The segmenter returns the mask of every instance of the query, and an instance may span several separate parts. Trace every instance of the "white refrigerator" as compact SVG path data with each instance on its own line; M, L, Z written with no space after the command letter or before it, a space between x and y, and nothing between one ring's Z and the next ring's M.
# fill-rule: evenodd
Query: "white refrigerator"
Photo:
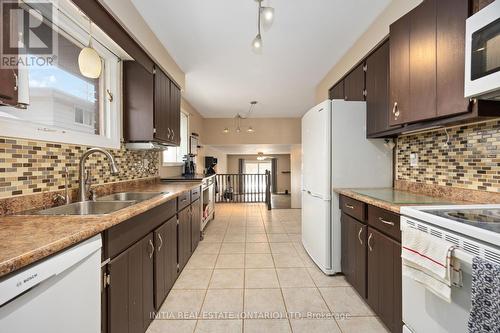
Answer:
M366 139L366 103L337 100L327 100L308 111L302 118L302 150L303 155L302 186L302 243L311 258L324 273L331 275L341 272L341 245L339 197L332 188L353 188L392 187L392 150L384 145L384 139Z

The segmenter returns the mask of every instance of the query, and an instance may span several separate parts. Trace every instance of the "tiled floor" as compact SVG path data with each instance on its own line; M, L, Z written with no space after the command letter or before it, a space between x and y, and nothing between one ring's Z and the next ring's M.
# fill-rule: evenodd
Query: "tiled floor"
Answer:
M386 332L384 327L362 300L342 277L325 276L313 263L300 243L300 210L285 209L268 211L263 204L219 204L216 209L216 219L210 222L206 229L205 237L189 261L160 310L159 318L150 325L148 333L219 332L293 332L297 333L306 332Z

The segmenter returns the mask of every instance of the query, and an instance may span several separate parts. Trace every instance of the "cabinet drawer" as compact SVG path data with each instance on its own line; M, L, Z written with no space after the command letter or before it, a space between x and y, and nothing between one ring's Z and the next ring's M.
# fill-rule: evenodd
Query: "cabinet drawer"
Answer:
M346 196L341 195L340 198L340 209L345 213L355 218L360 221L365 222L366 220L366 204L360 201L351 198Z
M178 211L179 211L186 207L190 204L190 191L187 191L178 196L177 200L178 204Z
M400 219L400 215L391 212L374 206L368 205L368 224L373 227L393 238L401 242Z
M193 202L199 198L200 198L201 188L199 187L196 188L191 190L191 202Z

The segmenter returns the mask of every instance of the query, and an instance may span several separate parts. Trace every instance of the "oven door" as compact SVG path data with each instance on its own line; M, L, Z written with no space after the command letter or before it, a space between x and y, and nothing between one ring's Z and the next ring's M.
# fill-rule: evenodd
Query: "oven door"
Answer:
M422 284L404 276L402 282L403 317L403 321L406 327L406 332L421 333L447 333L451 332L455 333L468 332L468 321L471 304L472 266L468 260L461 260L463 287L452 287L452 302L448 303L426 289Z
M465 93L465 97L500 98L500 1L495 1L474 15L467 19L466 26Z

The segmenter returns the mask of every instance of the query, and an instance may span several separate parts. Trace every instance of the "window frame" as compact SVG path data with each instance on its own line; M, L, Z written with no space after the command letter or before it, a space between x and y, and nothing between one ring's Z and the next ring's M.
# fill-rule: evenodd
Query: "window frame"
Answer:
M104 111L103 118L104 125L102 128L104 133L98 135L86 133L38 123L32 123L19 119L0 117L0 136L61 143L117 149L121 147L122 129L122 60L128 60L133 59L103 32L100 28L92 23L93 46L103 59L103 71L101 75L104 83L100 89L103 93L99 100ZM82 14L76 6L67 0L52 1L57 18L54 23L53 30L85 46L88 42L88 32L84 25L86 20L88 26L88 20ZM113 97L111 102L105 93L108 88Z

